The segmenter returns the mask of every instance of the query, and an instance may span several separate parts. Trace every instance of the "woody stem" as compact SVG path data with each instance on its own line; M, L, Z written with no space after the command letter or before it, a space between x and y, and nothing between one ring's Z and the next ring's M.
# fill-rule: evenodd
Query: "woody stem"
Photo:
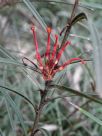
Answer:
M63 39L61 43L61 48L63 45L66 41L70 33L70 32L72 25L72 20L75 15L76 11L79 1L80 0L75 0L75 3L74 3L71 15L70 19L68 18L67 22L67 26Z
M41 98L40 103L37 108L36 111L35 119L34 122L32 131L30 136L37 136L37 132L39 131L39 126L38 126L40 119L41 114L44 107L47 102L46 103L46 98L48 91L49 83L52 81L46 81L45 84L45 89L40 91L41 92L40 95L41 93Z

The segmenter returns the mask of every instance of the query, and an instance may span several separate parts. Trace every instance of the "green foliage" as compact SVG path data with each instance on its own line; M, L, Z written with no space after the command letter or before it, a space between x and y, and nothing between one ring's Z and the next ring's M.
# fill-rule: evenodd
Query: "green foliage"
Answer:
M41 75L36 72L31 64L29 67L23 65L22 58L25 57L29 58L36 63L36 61L34 57L35 53L35 49L33 45L33 39L30 30L31 24L34 23L35 24L39 43L39 50L42 55L45 50L47 33L46 35L46 25L52 26L53 29L51 45L54 41L54 32L59 34L63 28L66 24L68 18L70 19L73 4L69 0L59 1L43 1L23 0L12 5L3 7L0 10L0 123L0 136L27 136L30 134L34 119L35 115L35 111L36 107L39 102L40 98L40 94L39 89L43 89L45 85ZM60 63L64 62L70 58L77 57L81 57L88 60L93 60L91 61L87 61L85 65L80 65L80 63L71 64L64 71L60 72L54 77L50 91L48 95L52 98L50 102L45 106L41 116L39 125L41 133L46 136L67 136L65 135L74 136L102 136L102 127L99 125L102 125L102 110L101 106L102 102L101 96L102 96L101 90L102 86L102 69L101 71L102 63L101 59L102 57L102 51L101 47L102 41L102 4L101 0L80 0L79 6L76 13L76 16L73 20L73 26L70 33L69 38L72 42L70 47L66 48L65 52ZM63 38L63 33L62 36L59 36L59 43L60 45ZM90 118L90 120L86 118Z

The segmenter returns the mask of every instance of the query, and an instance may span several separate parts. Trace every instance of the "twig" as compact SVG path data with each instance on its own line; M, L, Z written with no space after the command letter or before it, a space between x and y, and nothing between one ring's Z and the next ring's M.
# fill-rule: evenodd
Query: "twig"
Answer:
M32 131L30 136L35 136L39 130L39 126L38 126L41 114L43 109L47 102L46 99L47 94L49 90L48 91L49 84L50 86L51 81L46 81L45 84L45 89L44 90L40 90L41 99L40 102L39 106L35 109L36 114L34 122Z
M67 39L67 38L69 35L72 25L71 25L73 18L75 15L78 4L79 0L75 0L75 3L73 7L70 19L68 18L67 22L66 29L63 40L62 41L60 48L61 46L62 48L62 46L65 42ZM65 29L65 28L64 27L64 29Z
M6 6L7 5L11 5L17 2L17 0L0 0L0 7Z

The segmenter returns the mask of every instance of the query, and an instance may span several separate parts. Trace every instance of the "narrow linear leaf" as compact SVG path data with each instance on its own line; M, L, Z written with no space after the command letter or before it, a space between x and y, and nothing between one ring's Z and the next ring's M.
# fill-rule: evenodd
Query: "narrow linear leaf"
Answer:
M0 136L4 136L2 131L1 130L0 128Z
M31 12L33 15L37 20L43 28L45 31L47 26L43 19L37 11L34 6L35 5L31 5L33 4L28 0L23 0L23 1L28 8ZM51 33L51 38L54 43L54 39Z
M78 15L74 17L72 21L72 25L73 25L78 22L84 19L87 19L87 17L85 13L79 13Z
M93 97L94 96L90 96L82 92L77 91L73 89L63 86L57 85L51 85L51 86L56 88L60 90L65 90L69 92L78 96L86 98L97 103L102 104L102 99Z
M20 63L16 61L6 58L1 58L0 56L0 63L13 64L14 65L23 66L25 66Z
M58 0L49 0L49 1L45 0L42 1L41 0L30 0L30 2L37 2L38 3L39 2L39 3L46 3L46 2L49 2L50 3L50 2L53 2L53 3L58 3L58 4L67 4L67 5L73 5L73 3L69 1L69 2L65 2L65 1L58 1ZM89 7L93 4L91 2L89 6L88 4L86 5L86 4L84 5L84 3L79 3L79 5L78 6L82 7L89 10L92 10L92 8ZM23 0L15 1L14 3L16 4L16 3L22 3L23 2ZM102 9L101 7L102 6L96 3L96 6L97 8L101 8ZM88 6L87 5L88 5ZM92 7L93 7L93 6ZM95 8L95 7L94 8Z
M35 67L27 65L25 67L25 65L21 63L7 58L8 59L4 58L1 58L0 56L0 63L6 63L4 64L9 65L10 64L15 65L24 69L29 69L34 71L40 74L42 74L38 71L37 70Z
M20 122L24 132L25 136L27 136L27 134L24 122L22 116L22 115L14 101L12 99L7 92L4 92L4 88L3 90L0 90L5 97L7 101L11 106L14 110Z
M5 100L6 106L8 113L8 114L10 121L11 126L13 131L13 135L16 136L16 134L15 127L13 126L15 126L13 118L12 119L10 108L8 103L6 99Z
M87 3L89 2L80 2L81 7L82 5L86 7L95 8L93 9L98 9L102 10L102 4L101 3L97 3L93 2L95 3L91 2Z
M2 52L5 56L6 57L10 59L15 60L16 58L12 55L4 48L0 45L0 52Z
M73 103L69 101L67 102L69 103L75 108L85 115L86 116L93 120L94 121L98 124L102 126L102 121L93 115L82 108L81 108Z
M102 4L101 3L97 3L93 2L95 3L91 2L81 2L80 1L79 6L85 8L89 10L93 10L93 8L96 9L102 9ZM73 3L69 1L68 2L55 0L48 0L50 1L45 0L41 1L42 0L30 0L30 2L37 2L38 4L38 2L42 3L51 2L61 4L73 5ZM23 1L24 0L20 0L12 2L15 4L18 3L22 3Z
M14 90L7 87L1 86L0 84L0 88L4 88L6 90L14 93L20 96L24 99L30 104L34 107L33 103L26 97L18 92Z
M93 60L94 64L95 71L96 77L96 88L98 93L99 91L99 93L102 98L101 88L102 90L102 75L101 77L102 73L102 44L100 31L98 31L98 30L93 22L93 21L92 17L88 15L88 21L91 37L91 39L93 47L93 54L94 62Z
M43 28L46 30L46 25L43 19L39 14L35 8L29 0L23 0L23 1L28 8L34 16L35 18L36 16L36 18Z
M79 5L78 6L88 9L88 10L92 10L93 12L93 8L96 9L100 9L101 11L102 7L102 4L101 3L97 3L93 2L95 3L91 2L79 2ZM50 2L64 4L72 5L74 4L70 1L66 2L68 1L64 1L58 0L60 1L56 0L49 0L49 3ZM39 1L41 0L31 0L31 2L35 1L36 2L48 2L47 0Z
M58 125L59 127L60 125L59 130L58 136L59 134L59 136L63 136L62 121L60 109L58 102L59 101L55 101L55 106L56 114Z

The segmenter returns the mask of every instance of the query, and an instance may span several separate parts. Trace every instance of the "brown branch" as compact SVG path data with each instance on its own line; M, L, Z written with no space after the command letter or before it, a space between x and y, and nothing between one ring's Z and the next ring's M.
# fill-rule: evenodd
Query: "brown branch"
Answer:
M0 0L0 7L7 6L7 5L11 5L17 2L17 0Z
M38 127L39 123L40 117L43 109L44 107L47 103L46 99L48 99L46 97L49 90L48 89L51 82L52 81L46 81L45 84L45 90L40 90L41 99L40 102L39 106L35 109L36 114L34 122L32 131L30 136L36 136L36 135L39 130L39 125Z
M63 44L64 44L67 39L68 35L69 36L72 25L71 24L76 12L79 0L75 0L75 3L73 7L70 19L68 18L67 22L66 29L63 40L62 39L61 47L59 48L61 48Z

